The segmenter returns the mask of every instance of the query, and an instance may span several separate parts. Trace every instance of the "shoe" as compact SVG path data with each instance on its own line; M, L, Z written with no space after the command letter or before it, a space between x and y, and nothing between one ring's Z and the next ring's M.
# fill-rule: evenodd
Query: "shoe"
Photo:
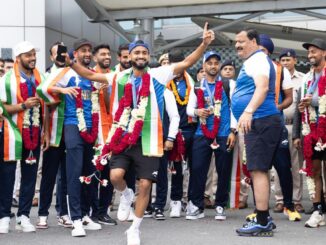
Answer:
M65 228L71 228L73 227L73 223L68 215L66 215L58 217L58 224L59 226L63 226Z
M39 219L39 221L36 226L37 229L48 229L47 216L40 216Z
M226 215L223 207L219 206L217 206L216 209L215 220L219 220L222 221L226 220Z
M153 211L151 207L149 207L145 210L144 215L143 217L146 218L152 218L153 216Z
M163 210L158 208L155 208L153 214L153 218L157 220L165 220L165 216Z
M305 211L304 206L303 208L302 204L298 203L299 204L294 204L294 209L299 213L304 213Z
M140 233L139 229L130 228L126 231L127 237L127 245L140 245Z
M21 217L17 217L16 222L16 230L20 230L24 232L34 232L36 231L35 227L31 224L30 219L30 218L24 215L19 216Z
M173 218L179 218L181 217L181 213L182 205L181 201L171 201L170 204L170 209L171 209L170 213L170 217Z
M109 225L117 225L117 222L107 214L106 215L102 215L98 217L98 221L100 224Z
M120 199L120 203L118 209L117 216L118 220L122 221L126 221L128 219L131 208L132 203L134 198L134 193L131 188L127 190L130 192L129 197L129 199L125 199L127 198L123 195L121 195Z
M86 236L86 232L84 228L83 229L83 224L81 220L79 219L74 221L73 222L73 229L71 233L73 237L84 237Z
M11 212L10 214L10 218L14 218L15 217L15 213Z
M214 208L213 204L210 199L209 197L205 196L204 199L204 207L207 209L213 209Z
M35 207L37 207L39 202L39 199L38 198L34 198L32 202L32 206Z
M252 221L256 218L257 214L257 213L254 212L252 213L248 215L247 215L245 220L248 222Z
M273 211L275 213L282 213L284 208L284 205L281 203L277 203L274 208Z
M321 213L318 211L314 211L308 220L308 221L305 222L305 227L312 228L316 228L320 226L325 226L325 219L323 214L319 214Z
M131 207L128 218L127 219L128 222L132 222L134 218L135 214L134 213L134 209L132 208Z
M264 226L257 223L256 219L250 221L243 225L244 226L236 230L237 234L240 236L254 236L265 237L269 237L273 236L273 225L271 221L267 221L269 222Z
M240 209L244 209L248 208L248 204L245 202L239 202L238 208Z
M289 210L291 209L285 208L284 207L284 212L283 210L284 215L288 216L290 222L291 221L299 221L301 220L301 216L298 212L297 210L293 209L293 211Z
M86 230L101 230L102 228L100 224L94 222L90 217L86 215L87 216L84 216L82 220L83 228Z
M13 198L12 201L12 207L18 207L19 205L19 204L16 198Z
M204 216L204 211L200 209L196 206L190 201L189 201L187 209L186 218L188 220L198 220L196 219L204 218L205 214Z
M4 217L0 219L0 234L4 234L9 233L10 221L10 217Z

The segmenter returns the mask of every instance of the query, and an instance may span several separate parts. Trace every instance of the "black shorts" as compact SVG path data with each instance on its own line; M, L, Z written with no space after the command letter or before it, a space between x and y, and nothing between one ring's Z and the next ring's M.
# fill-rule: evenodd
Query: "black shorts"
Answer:
M120 168L124 169L126 171L128 170L130 165L134 166L137 179L148 179L153 181L157 180L158 171L160 162L159 163L160 157L148 157L143 155L142 151L141 140L139 140L136 145L127 150L120 154L116 155L112 155L109 163L111 169Z
M280 115L274 115L252 120L252 123L250 132L244 136L245 140L246 148L247 167L248 171L253 171L257 170L267 172L271 167L278 147L280 142L283 127Z
M321 151L318 151L314 150L313 153L312 159L315 160L317 160L326 161L326 152L325 150Z

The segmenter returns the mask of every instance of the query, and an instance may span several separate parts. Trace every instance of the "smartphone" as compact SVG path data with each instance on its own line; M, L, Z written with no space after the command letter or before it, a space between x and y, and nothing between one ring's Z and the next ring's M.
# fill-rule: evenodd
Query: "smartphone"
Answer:
M59 43L58 47L56 60L59 62L60 62L64 63L65 61L65 56L61 55L64 53L67 53L67 47L63 45L60 45Z

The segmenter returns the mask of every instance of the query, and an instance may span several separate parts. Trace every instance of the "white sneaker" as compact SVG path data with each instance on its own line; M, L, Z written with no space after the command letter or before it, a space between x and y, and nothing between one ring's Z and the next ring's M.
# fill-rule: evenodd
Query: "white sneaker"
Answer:
M131 188L127 190L130 192L128 199L123 195L121 195L120 199L120 203L118 208L117 217L120 221L125 221L128 219L130 212L132 203L134 198L134 194Z
M9 233L10 219L10 217L4 217L0 219L0 234L4 234Z
M171 208L170 217L173 218L177 218L181 217L181 212L182 206L181 201L171 201L170 204L170 210Z
M316 228L320 226L325 226L325 220L324 215L319 213L319 211L314 211L308 220L308 221L305 222L305 227L312 228Z
M67 215L62 216L58 217L58 225L61 226L62 226L66 228L72 228L73 226L73 224L69 216Z
M201 218L205 218L204 211L200 209L196 206L190 201L189 201L187 209L186 218L188 220L196 220Z
M19 216L21 217L17 217L16 224L16 229L19 230L23 231L24 232L34 232L36 231L35 227L31 224L30 219L30 218L24 215Z
M222 221L226 220L226 215L223 207L219 206L218 207L217 205L216 210L215 220L219 220Z
M71 233L73 237L85 237L86 235L86 231L84 230L82 221L80 219L78 220L73 221L73 228L72 233Z
M82 220L83 222L83 228L86 230L101 230L102 228L100 224L96 223L88 216L84 216Z
M134 218L135 214L134 216L134 209L132 208L131 207L128 218L127 219L128 222L132 222Z
M36 228L39 229L48 229L47 216L41 216L39 217L39 221L36 225Z
M140 245L140 233L139 229L130 228L126 231L127 237L127 245Z

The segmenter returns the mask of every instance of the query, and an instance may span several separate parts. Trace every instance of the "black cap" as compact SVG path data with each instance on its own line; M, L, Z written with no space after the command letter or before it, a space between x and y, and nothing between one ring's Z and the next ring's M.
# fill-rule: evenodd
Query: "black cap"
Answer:
M313 39L310 43L303 43L302 47L303 45L303 47L308 50L310 46L313 46L318 48L322 50L326 50L326 43L323 39L317 38Z
M183 61L185 59L184 55L181 50L177 49L173 50L171 50L168 55L169 61L171 63L175 63Z
M235 62L231 60L228 59L224 61L220 69L221 70L226 66L233 66L235 69Z
M85 45L87 45L91 47L92 49L93 45L89 40L88 40L84 38L80 39L75 42L74 41L73 48L75 51L79 49L81 47Z
M291 57L296 58L296 54L295 50L291 49L284 49L280 52L279 59L281 59L283 57Z

